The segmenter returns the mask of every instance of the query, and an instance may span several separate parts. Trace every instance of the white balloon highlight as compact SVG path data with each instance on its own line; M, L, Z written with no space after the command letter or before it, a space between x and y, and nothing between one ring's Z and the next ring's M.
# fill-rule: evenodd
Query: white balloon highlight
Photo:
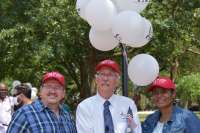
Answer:
M141 16L136 12L132 11L124 11L120 13L116 16L116 17L113 24L112 31L114 35L121 43L130 44L134 44L136 42L140 42L144 36L145 29L145 25L143 20Z
M113 49L119 44L117 40L113 37L111 30L105 31L97 31L93 28L91 28L89 35L90 43L91 41L92 46L99 50L104 51L108 51Z
M84 18L82 19L86 20L85 11L86 7L90 1L91 0L77 0L76 5L76 9L81 18Z
M136 41L131 44L127 44L128 46L135 47L141 47L145 45L150 41L153 36L153 28L151 22L143 17L142 19L143 19L144 28L144 32L142 36L139 38L138 37L138 41Z
M130 10L135 11L139 13L144 10L149 3L149 0L112 0L115 4L116 2L116 6L119 11L121 11Z
M159 65L155 58L153 56L146 54L139 54L132 58L128 65L128 73L129 77L133 83L139 86L145 86L151 83L155 80L159 73Z
M85 13L86 15L86 19L91 26L97 30L109 30L111 28L113 21L113 19L116 15L116 10L115 6L111 0L91 0L87 6L86 9Z

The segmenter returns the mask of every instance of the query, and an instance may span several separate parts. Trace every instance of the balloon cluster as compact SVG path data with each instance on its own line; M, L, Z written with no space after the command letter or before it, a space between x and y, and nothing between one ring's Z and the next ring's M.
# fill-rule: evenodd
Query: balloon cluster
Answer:
M77 0L76 4L76 8L81 18L88 22L91 27L89 34L89 38L92 46L99 50L104 51L108 51L113 49L121 43L125 44L131 47L141 47L148 43L151 39L153 35L153 30L151 22L144 17L142 17L139 13L144 10L149 3L149 0ZM140 86L147 85L153 81L157 76L159 71L159 67L157 61L151 56L147 54L142 54L133 58L130 62L128 66L128 72L129 76L133 83Z

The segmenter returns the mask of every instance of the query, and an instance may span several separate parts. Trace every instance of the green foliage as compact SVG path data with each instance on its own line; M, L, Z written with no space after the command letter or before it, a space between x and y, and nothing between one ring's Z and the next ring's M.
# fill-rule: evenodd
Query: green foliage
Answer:
M15 79L21 80L23 82L30 82L39 87L41 77L46 71L57 70L64 74L68 84L67 90L68 104L75 106L81 98L89 97L92 93L92 83L95 64L100 60L104 58L114 58L121 62L121 53L119 48L109 52L101 52L96 50L90 45L88 37L89 25L79 17L75 9L75 0L70 0L1 0L0 5L0 80ZM178 78L186 74L198 72L200 71L200 42L199 38L200 34L200 0L186 0L182 1L178 0L152 0L148 7L142 14L144 16L152 22L154 31L154 36L151 42L142 48L128 48L129 60L135 55L143 52L152 54L158 61L160 65L160 69L162 73L176 73Z
M200 77L200 73L194 73L196 74L192 74L184 76L179 79L178 78L177 85L177 95L181 100L185 101L190 100L198 102L199 99L200 101L200 81L199 83Z

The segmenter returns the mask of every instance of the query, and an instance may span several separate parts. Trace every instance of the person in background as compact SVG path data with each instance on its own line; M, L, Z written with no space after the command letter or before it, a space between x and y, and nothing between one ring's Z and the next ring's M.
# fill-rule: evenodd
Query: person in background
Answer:
M142 125L142 132L145 133L199 133L200 131L200 121L196 115L188 110L173 105L176 95L176 88L174 83L170 78L166 77L158 77L151 85L147 90L148 93L149 91L152 95L152 99L155 105L157 106L158 110L152 114L148 116Z
M76 113L76 124L78 133L134 133L141 133L141 126L138 115L137 114L137 109L135 104L133 100L127 97L116 95L114 93L119 84L120 76L120 70L119 66L115 61L111 60L103 60L96 66L96 70L95 81L97 85L97 94L94 96L88 98L83 101L78 105Z
M12 83L11 91L11 95L13 95L14 91L14 88L22 83L18 80L14 80Z
M32 102L31 97L31 93L32 91L30 87L30 86L25 83L21 83L21 84L16 86L13 91L13 96L18 98L18 102L19 104L14 106L14 111L18 110L20 108L25 105L33 103Z
M66 111L61 104L60 105L61 101L65 96L65 80L63 75L58 72L52 71L54 72L49 72L44 75L42 79L42 84L40 90L40 95L39 93L40 98L36 100L31 104L22 107L15 112L9 125L7 132L10 133L42 133L40 132L47 133L76 133L76 129L75 124L69 112Z
M14 105L17 105L17 103L18 105L17 98L12 97L8 96L8 89L6 85L7 84L1 83L0 84L0 133L6 133L7 128L9 123L11 120L11 116L13 112Z
M31 93L31 100L33 101L37 99L38 98L37 93L38 93L38 89L36 87L32 87L31 90L32 90Z

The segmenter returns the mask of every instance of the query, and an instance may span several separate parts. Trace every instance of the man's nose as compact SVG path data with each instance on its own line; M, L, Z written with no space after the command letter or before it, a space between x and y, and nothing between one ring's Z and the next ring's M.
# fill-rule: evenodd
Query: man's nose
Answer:
M102 77L104 78L102 79L107 81L109 77L106 75L105 75Z
M56 91L56 89L54 88L50 88L49 91L51 93L55 93Z

